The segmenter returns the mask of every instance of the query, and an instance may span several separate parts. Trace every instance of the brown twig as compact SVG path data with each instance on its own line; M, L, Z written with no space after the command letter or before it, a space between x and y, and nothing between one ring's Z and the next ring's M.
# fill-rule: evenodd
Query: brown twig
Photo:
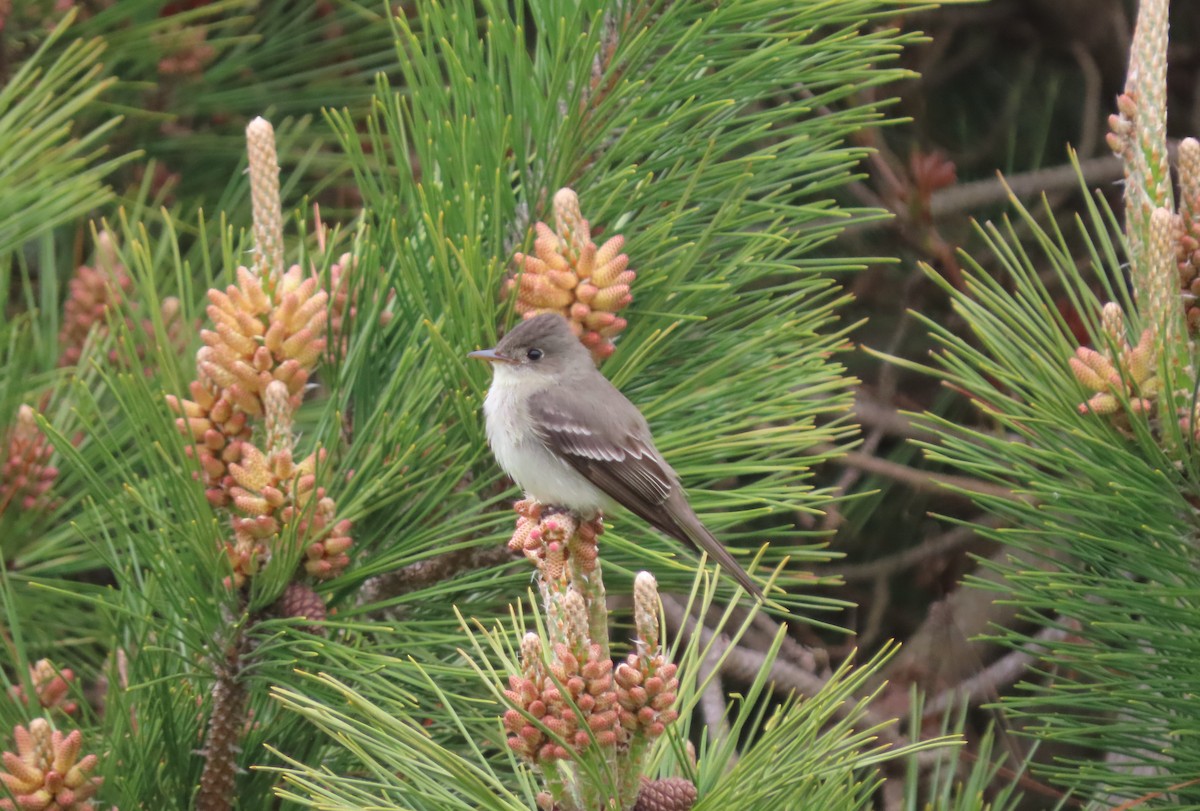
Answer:
M1080 178L1072 164L1066 163L1056 166L957 184L935 191L930 199L929 212L935 219L947 217L961 218L966 213L991 206L1004 204L1011 195L1019 199L1035 198L1044 193L1073 191L1080 186ZM1086 187L1103 186L1120 180L1123 176L1123 168L1119 158L1111 155L1103 155L1079 160L1079 167ZM860 234L891 226L885 219L853 223L845 228L845 235ZM1168 144L1173 160L1178 142L1172 139Z
M884 404L878 396L871 396L860 389L855 398L853 414L857 422L865 427L876 428L891 436L933 442L939 437L933 432L918 426L910 419L891 406Z
M720 652L715 646L702 663L698 679L701 684L707 681L707 685L700 697L699 708L711 743L718 744L726 740L730 732L726 715L727 709L726 696L723 681L717 666Z
M831 444L820 443L812 447L815 453L842 454L833 456L830 461L836 464L860 468L868 472L883 476L907 485L915 491L938 493L942 495L956 495L949 488L969 494L985 495L1013 500L1022 499L1007 488L969 477L923 471L855 451L845 452Z
M1069 163L1051 167L960 184L934 192L929 211L936 217L949 216L961 217L965 211L1003 203L1012 195L1021 199L1033 198L1045 193L1072 191L1080 187L1080 174L1083 178L1083 186L1092 187L1113 183L1123 178L1123 165L1118 157L1110 155L1079 159L1080 173ZM1178 139L1169 139L1168 149L1172 162L1176 158Z
M1034 661L1047 651L1044 645L1034 644L1025 649L1011 652L972 676L961 681L930 699L924 706L922 716L926 719L939 716L952 707L958 706L964 700L973 705L995 699L999 687L1015 683ZM1064 627L1047 627L1038 632L1033 638L1039 642L1049 643L1063 640L1072 632ZM1066 621L1060 618L1057 622L1065 625Z
M724 633L719 637L694 616L688 614L676 599L664 593L662 603L666 619L679 634L699 634L701 646L712 647L714 656L721 659L721 673L743 683L751 684L768 664L766 654L732 644ZM769 665L769 678L777 687L808 697L816 696L826 684L827 680L777 657ZM853 699L847 699L834 710L839 717L846 718L861 710L863 724L871 728L882 744L897 747L908 744L894 729L894 718L884 717L869 706L862 706ZM933 751L933 758L940 759L940 755Z
M237 759L241 734L246 722L246 689L240 678L242 657L245 652L247 640L245 629L238 627L216 666L217 677L212 689L212 705L203 751L205 759L195 803L196 811L228 811L233 808L236 791Z
M808 647L795 640L790 634L784 632L780 653L796 665L815 674L820 670L827 668L829 663L827 652L823 649L816 649ZM769 615L762 612L757 612L752 621L753 627L763 633L772 641L783 627Z
M418 561L393 571L371 578L365 582L360 592L358 602L360 606L389 600L467 572L491 567L515 560L520 556L504 546L484 546L451 551Z
M993 632L997 628L1013 628L1020 622L1016 608L1002 597L1010 588L1003 575L995 567L987 566L977 570L976 578L982 587L956 589L930 606L926 618L909 636L904 647L887 665L880 677L900 685L915 681L932 693L968 679L985 668L985 663L995 658L994 643L979 639L979 635ZM991 554L990 559L1028 570L1044 570L1057 564L1063 553L1059 550L1041 550L1037 553L1004 547Z
M1084 82L1083 107L1081 118L1081 130L1077 147L1080 154L1090 156L1095 153L1100 142L1100 126L1104 119L1101 112L1101 99L1103 83L1102 72L1095 58L1082 41L1077 40L1070 45L1071 54L1075 59Z
M954 552L967 545L978 537L974 525L956 527L944 533L928 538L916 546L891 555L863 563L821 567L818 571L818 576L837 576L848 582L870 580L875 578L892 576L931 557ZM978 519L978 525L993 528L1000 526L1003 522L993 516Z
M893 364L884 364L880 367L877 384L877 388L880 398L890 402L895 394L898 380L897 367ZM847 466L833 488L834 494L839 497L850 491L862 476L863 471L859 468ZM894 354L901 344L911 320L907 315L900 318L885 351L889 354ZM859 453L874 456L886 432L878 427L869 432L859 449ZM836 498L827 511L822 523L822 530L833 530L842 524L843 517ZM909 276L904 286L904 291L901 299L906 302L914 285L919 277L915 274Z
M884 576L876 576L872 584L872 593L866 619L855 639L855 646L862 648L868 647L872 645L882 629L884 620L891 608L890 601L891 593L888 578Z

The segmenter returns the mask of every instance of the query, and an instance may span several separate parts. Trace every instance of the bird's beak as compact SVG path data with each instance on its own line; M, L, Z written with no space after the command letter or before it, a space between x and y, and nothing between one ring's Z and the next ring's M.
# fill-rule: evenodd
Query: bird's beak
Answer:
M514 360L503 355L498 352L494 349L487 349L470 352L467 357L494 363L498 362L505 363L514 363Z

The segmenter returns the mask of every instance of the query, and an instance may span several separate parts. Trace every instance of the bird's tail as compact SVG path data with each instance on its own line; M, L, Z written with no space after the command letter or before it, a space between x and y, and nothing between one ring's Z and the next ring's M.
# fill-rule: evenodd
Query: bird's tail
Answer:
M706 528L689 506L685 506L682 515L679 510L674 510L677 524L686 536L686 540L691 542L696 548L705 552L709 558L716 561L722 569L750 594L761 602L765 599L763 590L749 575L718 539Z

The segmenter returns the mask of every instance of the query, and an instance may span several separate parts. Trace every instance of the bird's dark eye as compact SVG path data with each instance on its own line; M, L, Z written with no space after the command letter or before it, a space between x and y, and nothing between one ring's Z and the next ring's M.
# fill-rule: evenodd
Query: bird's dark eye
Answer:
M542 350L535 348L530 348L526 353L526 357L531 361L536 361L540 360L543 356Z

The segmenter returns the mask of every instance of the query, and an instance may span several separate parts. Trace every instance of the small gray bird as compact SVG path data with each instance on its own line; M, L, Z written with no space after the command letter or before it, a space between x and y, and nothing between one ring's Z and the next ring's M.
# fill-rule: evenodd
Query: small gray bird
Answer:
M597 370L591 357L562 316L551 313L524 320L491 349L472 352L468 356L492 363L495 377L484 403L488 441L499 464L533 500L591 517L618 503L662 532L709 554L747 591L762 600L762 590L693 513L677 475L655 447L648 424L638 409Z

